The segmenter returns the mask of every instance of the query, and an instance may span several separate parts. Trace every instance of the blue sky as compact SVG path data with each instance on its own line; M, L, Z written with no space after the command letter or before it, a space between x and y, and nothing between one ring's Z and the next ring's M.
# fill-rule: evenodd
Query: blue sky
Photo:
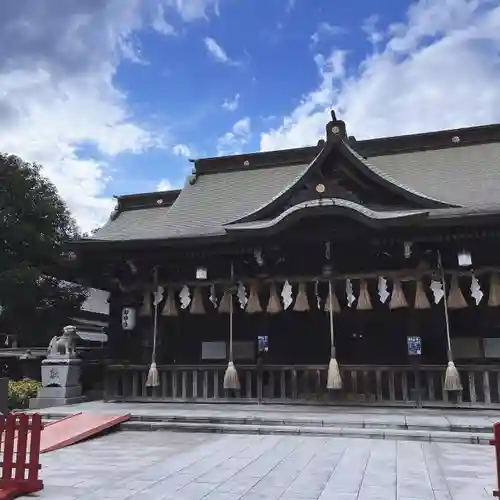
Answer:
M103 223L114 205L112 195L180 187L192 168L187 159L315 144L322 137L331 107L347 122L348 132L359 138L393 135L496 122L500 121L500 8L496 0L388 0L376 3L366 0L266 0L64 0L45 0L43 10L37 0L7 0L0 24L0 130L3 150L42 164L46 175L55 183L83 229L88 230Z
M219 5L219 13L185 27L180 19L172 19L173 29L180 34L169 38L149 29L137 35L144 66L131 62L122 65L117 71L116 84L127 92L138 119L148 122L152 117L169 127L170 141L186 145L192 158L260 150L260 138L258 133L251 135L243 146L224 149L218 148L218 139L230 130L238 119L250 118L253 129L263 131L280 125L280 120L299 104L301 96L317 85L318 77L314 55L337 46L349 51L349 64L355 68L373 48L365 29L371 18L386 24L403 19L409 2L388 0L382 11L375 12L372 3L366 0L333 3L320 0L272 0L266 3L265 13L252 2L232 1ZM122 180L120 190L154 189L167 157L164 152L152 151L147 156L148 170L137 171L135 157L126 161L127 178ZM170 182L177 186L190 168L184 157L171 152L168 156ZM110 193L117 187L114 182L106 190Z

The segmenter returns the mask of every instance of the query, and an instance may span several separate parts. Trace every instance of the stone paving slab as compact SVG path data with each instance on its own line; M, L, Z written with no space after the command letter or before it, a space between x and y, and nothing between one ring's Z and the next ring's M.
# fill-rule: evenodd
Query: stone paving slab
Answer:
M492 447L460 444L446 444L320 437L194 434L169 433L119 432L43 455L41 475L46 485L45 490L25 498L60 500L335 500L472 500L491 499L495 481L494 451Z

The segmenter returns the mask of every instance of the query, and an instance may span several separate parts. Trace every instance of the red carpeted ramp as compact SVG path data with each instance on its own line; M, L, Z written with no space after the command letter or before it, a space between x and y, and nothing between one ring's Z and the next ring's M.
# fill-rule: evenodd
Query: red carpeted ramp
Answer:
M64 418L60 420L45 426L41 434L41 441L40 452L43 453L52 451L74 444L129 420L130 415L112 415L85 413L79 413Z

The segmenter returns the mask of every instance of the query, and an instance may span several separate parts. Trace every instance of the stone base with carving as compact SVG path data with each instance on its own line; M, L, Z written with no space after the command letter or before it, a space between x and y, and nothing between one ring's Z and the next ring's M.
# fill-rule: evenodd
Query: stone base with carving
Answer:
M30 399L30 408L36 409L80 403L86 400L82 393L82 389L80 381L81 361L78 359L54 355L41 362L42 387L38 391L37 397Z

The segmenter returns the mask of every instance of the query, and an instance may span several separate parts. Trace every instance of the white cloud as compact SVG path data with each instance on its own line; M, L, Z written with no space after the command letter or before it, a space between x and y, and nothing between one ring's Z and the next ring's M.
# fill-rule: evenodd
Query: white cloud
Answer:
M224 64L231 66L241 66L241 62L230 58L224 48L219 45L214 39L210 37L205 37L204 42L205 46L209 54L215 61L219 63Z
M171 24L167 22L166 17L165 8L161 3L157 7L157 11L155 16L153 17L152 24L153 29L162 34L167 36L176 34L175 28Z
M157 191L168 191L174 189L172 183L167 179L162 179L158 184L156 188Z
M329 38L343 33L346 31L342 28L337 26L332 25L327 22L320 22L315 32L311 36L311 40L312 46L317 45L321 40Z
M166 4L174 8L185 22L190 22L202 18L208 18L208 12L213 11L215 15L219 15L219 0L166 0Z
M156 187L156 191L165 191L181 189L182 188L185 181L185 177L178 177L177 179L173 180L167 178L161 179L158 183Z
M243 146L248 143L251 135L251 121L249 117L245 117L234 124L230 132L225 133L223 136L219 137L217 144L217 150L219 155L228 155L241 153Z
M139 153L151 147L163 146L163 138L135 118L127 100L127 95L114 85L114 76L122 59L141 62L140 48L133 34L147 25L163 34L172 34L171 25L166 15L176 11L182 20L191 21L206 17L209 11L217 11L217 2L213 0L153 0L146 2L139 0L64 0L64 9L56 2L47 2L41 10L38 0L3 3L0 21L0 124L1 150L42 164L44 173L53 181L83 230L90 230L105 221L115 202L103 195L112 173L110 165L117 155L128 152Z
M230 64L230 60L225 50L212 38L206 37L204 40L205 46L210 55L212 56L215 61L225 64Z
M225 100L222 105L222 108L230 112L234 112L238 109L239 105L240 94L239 93L235 95L233 99L229 100Z
M189 147L187 145L183 144L177 144L172 147L172 152L177 156L191 157L191 151Z
M500 121L500 95L498 84L500 80L500 7L494 2L475 0L422 0L413 4L404 23L390 26L374 40L374 30L369 30L370 41L378 43L378 50L363 61L354 73L347 73L346 53L334 51L328 56L315 58L319 73L319 86L303 97L300 103L282 122L281 126L261 135L261 150L268 150L316 144L325 134L324 128L329 118L329 109L334 108L347 123L348 133L364 138L422 132L446 128L477 125Z
M364 20L361 26L362 31L367 35L367 38L370 43L375 46L382 42L384 38L384 33L376 28L379 23L379 17L376 15L372 15Z

